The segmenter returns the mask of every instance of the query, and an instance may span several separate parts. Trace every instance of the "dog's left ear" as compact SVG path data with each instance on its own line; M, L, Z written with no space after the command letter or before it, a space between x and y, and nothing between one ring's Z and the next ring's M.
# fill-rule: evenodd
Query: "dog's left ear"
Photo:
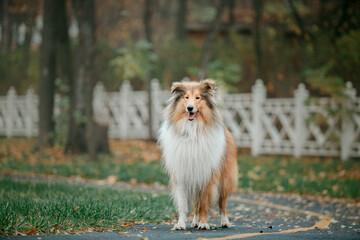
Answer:
M204 80L200 82L201 89L205 92L207 92L213 95L215 94L216 85L214 80L210 79L206 79L208 80Z

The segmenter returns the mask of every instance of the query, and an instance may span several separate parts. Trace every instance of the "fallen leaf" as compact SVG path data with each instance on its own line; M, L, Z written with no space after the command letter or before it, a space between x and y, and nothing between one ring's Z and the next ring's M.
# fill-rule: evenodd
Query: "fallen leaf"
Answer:
M130 180L130 184L136 185L137 183L137 179L135 178L131 178Z
M107 183L111 184L115 184L117 181L117 177L113 175L112 175L108 177L106 181L107 181Z
M289 184L293 186L294 184L295 186L296 180L294 178L290 178L288 182L289 182Z
M33 235L37 232L37 228L35 228L31 229L28 233L27 231L26 235Z
M321 178L325 178L326 174L325 172L319 172L319 177Z

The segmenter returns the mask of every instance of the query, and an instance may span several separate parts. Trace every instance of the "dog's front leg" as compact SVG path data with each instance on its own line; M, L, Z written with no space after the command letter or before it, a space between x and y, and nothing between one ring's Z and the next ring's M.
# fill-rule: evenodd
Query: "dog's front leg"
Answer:
M189 206L188 205L188 198L186 192L183 187L179 186L178 185L175 194L175 198L177 206L179 216L177 224L175 224L174 228L177 230L185 230L186 228L186 223Z

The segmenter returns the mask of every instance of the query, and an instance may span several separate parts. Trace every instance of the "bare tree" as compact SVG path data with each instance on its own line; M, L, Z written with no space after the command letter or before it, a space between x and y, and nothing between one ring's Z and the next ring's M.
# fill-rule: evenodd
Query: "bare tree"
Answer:
M213 49L216 39L217 36L221 26L221 18L223 14L225 8L227 4L227 0L220 0L219 6L217 8L216 16L211 24L211 28L207 37L204 44L202 56L202 61L199 74L199 80L207 78L208 72L208 65L211 59L213 51Z
M288 0L289 5L296 22L300 30L300 35L303 40L305 37L305 30L304 25L302 19L299 14L294 4L293 0Z
M68 18L66 8L66 1L60 1L58 10L57 11L57 16L58 14L57 20L58 40L57 38L58 48L59 61L61 68L61 77L64 81L66 84L70 85L73 81L72 57L69 37L68 32Z
M54 143L51 135L54 131L53 111L54 107L55 78L56 70L56 24L57 8L60 1L54 0L45 0L44 5L44 25L42 33L42 40L40 56L40 67L39 90L39 126L38 147L45 147L50 146Z
M1 26L2 24L2 33L1 46L2 50L7 51L10 49L11 45L11 40L12 42L11 35L12 35L10 19L10 15L9 11L10 7L9 5L10 1L8 0L1 0L2 19Z
M93 8L94 2L93 0L88 1L78 0L72 0L74 10L79 26L79 42L76 50L74 79L70 87L71 90L70 95L70 118L68 132L68 136L66 148L66 152L86 152L87 148L86 137L86 129L90 119L86 118L89 113L89 109L86 108L87 102L91 100L86 94L93 85L92 80L91 68L93 63L94 47L94 41L95 37L93 32L94 27L94 23L91 16L88 16Z
M236 4L235 0L229 0L228 3L229 18L228 19L228 28L232 27L235 23L235 15L234 11L236 8Z
M152 36L151 19L153 14L152 11L152 4L153 4L152 0L143 0L145 1L144 8L143 20L145 31L145 35L148 42L152 42Z
M154 140L155 138L152 127L153 125L153 120L152 115L153 111L152 102L152 95L151 82L153 75L152 69L150 66L153 64L150 62L148 62L148 67L146 75L146 79L148 96L148 113L149 117L148 126L149 136L149 140ZM153 14L152 7L153 9L153 4L152 0L144 0L145 4L143 16L143 22L145 31L145 35L148 42L152 44L153 44L152 39L152 32L151 21ZM153 51L153 47L152 49L149 51Z
M261 28L260 28L263 11L263 0L255 0L253 1L254 5L255 16L254 19L254 46L256 61L257 73L257 77L258 79L262 79L263 77L262 58L261 36Z
M177 0L178 5L177 8L176 18L175 27L175 39L180 40L182 40L186 38L186 25L187 7L187 0Z
M92 105L94 83L93 75L95 51L95 0L73 0L74 11L79 24L79 42L76 53L75 62L76 68L74 81L72 83L71 87L72 89L70 99L71 104L70 113L70 117L68 137L66 149L67 152L88 152L91 160L96 160L98 151L107 152L108 150L107 135L107 126L100 126L94 121Z

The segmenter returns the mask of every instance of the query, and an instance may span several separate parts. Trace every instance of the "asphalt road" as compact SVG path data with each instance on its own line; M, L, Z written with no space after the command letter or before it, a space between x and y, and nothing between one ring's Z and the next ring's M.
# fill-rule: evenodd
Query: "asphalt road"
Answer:
M53 239L75 240L116 239L199 239L255 239L259 240L264 239L360 239L360 204L353 200L329 199L323 198L307 197L296 195L266 194L267 193L239 194L234 195L228 205L229 218L233 225L231 228L219 228L220 222L217 209L210 214L209 222L211 230L198 230L190 227L190 217L186 231L176 231L172 230L173 225L133 225L121 232L112 232L60 235L46 235L24 236L0 237L0 239L48 240ZM156 189L150 188L144 191L157 191ZM117 187L122 188L126 185L122 184Z

